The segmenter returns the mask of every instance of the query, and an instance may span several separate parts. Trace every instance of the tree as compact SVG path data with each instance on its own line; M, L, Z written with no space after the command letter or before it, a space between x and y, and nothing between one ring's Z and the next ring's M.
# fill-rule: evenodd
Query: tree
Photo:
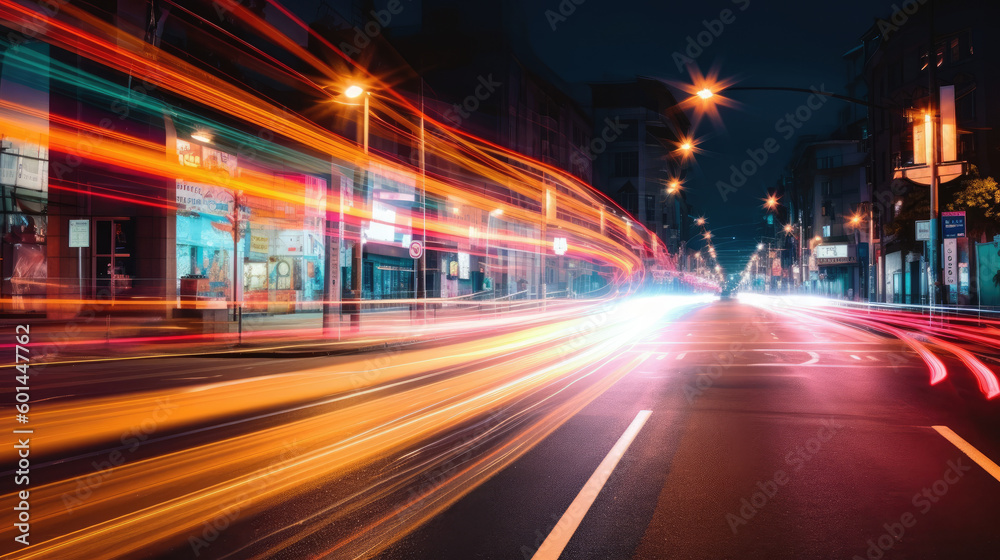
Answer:
M969 230L970 237L976 237L980 234L990 235L1000 229L1000 187L995 179L991 177L981 177L976 166L972 165L966 177L961 183L961 189L953 194L953 202L947 204L948 211L965 210L967 214L967 226Z

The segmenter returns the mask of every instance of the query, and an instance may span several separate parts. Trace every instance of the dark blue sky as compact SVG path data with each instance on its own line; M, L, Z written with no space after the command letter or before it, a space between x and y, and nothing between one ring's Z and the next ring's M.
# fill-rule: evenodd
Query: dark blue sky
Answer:
M825 84L828 91L843 93L847 70L841 56L859 44L859 39L878 17L887 17L892 11L892 2L877 0L844 0L830 3L801 0L712 0L695 2L614 0L586 0L553 29L545 10L559 11L559 0L521 0L526 33L536 54L568 82L627 80L639 74L674 81L685 81L687 74L679 70L671 55L685 50L688 38L706 30L703 20L718 20L723 9L732 10L731 20L695 60L703 72L718 66L721 77L736 77L740 86L779 86L808 88ZM722 108L724 130L704 120L696 132L707 140L700 147L705 149L687 183L689 198L717 227L749 222L748 210L772 187L789 159L796 138L785 140L775 130L776 121L805 102L807 94L774 92L734 92L729 96L743 104L739 109ZM779 140L780 150L742 187L724 202L715 183L729 180L729 165L741 165L749 148L758 148L770 136ZM829 100L798 132L825 135L837 126L837 113L845 106L843 101ZM754 232L733 228L726 231L750 234Z

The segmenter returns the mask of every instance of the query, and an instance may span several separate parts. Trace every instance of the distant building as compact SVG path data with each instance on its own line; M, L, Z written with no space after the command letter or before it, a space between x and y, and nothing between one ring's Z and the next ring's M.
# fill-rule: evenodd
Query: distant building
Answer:
M667 193L672 180L682 181L682 167L677 154L677 147L690 128L690 124L684 115L675 109L677 102L667 87L658 80L640 77L631 82L591 84L595 135L587 157L594 158L594 184L624 209L661 238L672 255L680 254L689 240L690 218L683 187L674 194Z
M861 298L867 293L866 270L868 255L867 215L861 222L852 223L851 218L857 215L870 194L866 177L866 156L863 143L859 140L829 138L823 140L810 135L799 139L791 165L793 198L799 207L792 206L792 214L802 219L802 226L791 233L803 243L800 248L779 232L775 235L783 241L784 248L791 250L799 249L802 256L799 281L803 281L810 292L840 298L856 297Z
M954 86L954 104L957 127L956 165L975 165L982 176L1000 176L1000 75L995 71L1000 57L1000 40L994 28L1000 12L998 3L968 0L921 2L914 13L885 14L862 36L862 48L864 55L864 73L871 103L871 178L874 190L874 211L882 241L879 253L879 293L887 301L914 302L925 301L928 296L924 242L916 239L915 221L929 219L929 187L900 177L903 169L920 164L921 154L914 154L914 121L919 122L923 111L929 106L930 72L934 72L935 95L942 86ZM959 240L962 265L958 284L951 288L950 301L970 302L976 297L976 285L969 273L976 268L970 240ZM940 185L939 196L941 211L961 187L961 176L952 176ZM991 240L997 229L986 223L968 223L972 242Z
M592 183L592 159L589 152L592 134L591 119L571 94L571 88L525 47L527 41L517 40L520 7L502 3L481 4L448 0L424 0L415 4L423 17L416 23L388 29L389 43L420 78L404 86L427 113L444 124L499 145L573 175L588 185ZM539 271L536 255L494 248L499 254L473 256L473 268L499 270L492 280L498 293L507 295L524 291L536 295L542 288L550 292L588 293L606 284L595 267L585 262L564 263L549 251L543 271ZM481 221L490 231L517 231L530 236L542 236L538 224L520 223L507 216L497 214ZM439 284L443 295L462 295L483 289L478 277L453 287L444 274ZM460 258L462 251L457 246L440 248L443 260ZM444 160L428 162L428 167L458 173ZM530 206L539 204L508 192L511 203ZM485 184L480 187L502 195L505 185ZM548 248L552 240L546 239L540 244Z

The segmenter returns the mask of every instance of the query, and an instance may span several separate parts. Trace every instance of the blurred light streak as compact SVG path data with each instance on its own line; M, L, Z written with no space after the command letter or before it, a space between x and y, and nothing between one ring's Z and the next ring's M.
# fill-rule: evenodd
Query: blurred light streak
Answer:
M388 454L401 453L447 429L536 393L556 401L558 409L535 421L528 436L493 460L481 460L474 479L441 487L447 498L434 499L406 526L409 530L516 458L628 372L638 360L621 354L669 311L683 307L685 300L660 299L655 302L631 302L609 312L599 330L586 328L588 317L440 348L408 351L386 357L387 365L366 372L364 358L348 360L337 365L277 375L204 384L181 391L151 391L70 402L46 402L33 409L33 425L47 453L105 442L117 445L123 430L155 417L155 406L168 406L171 413L156 421L152 434L169 436L184 428L200 433L215 426L231 426L233 416L248 420L293 410L310 410L312 414L190 448L125 463L102 474L102 480L70 514L63 501L90 475L33 487L33 517L38 523L59 524L65 534L23 549L20 558L108 559L177 541L228 509L251 515L277 500L303 495L332 479ZM278 454L289 441L305 450L286 460ZM620 359L625 363L609 371L601 366ZM71 439L48 434L65 434L72 428ZM332 409L325 405L340 401L344 403Z
M927 336L928 341L947 350L959 358L973 373L977 378L980 390L985 395L987 399L993 399L1000 394L1000 384L995 373L986 366L969 352L958 346L935 337Z

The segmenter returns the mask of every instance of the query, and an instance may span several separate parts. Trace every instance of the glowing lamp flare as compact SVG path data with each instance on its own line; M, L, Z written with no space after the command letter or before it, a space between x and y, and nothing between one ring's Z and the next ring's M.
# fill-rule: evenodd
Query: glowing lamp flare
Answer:
M344 91L344 95L349 98L356 98L364 93L364 89L357 85L351 85Z

